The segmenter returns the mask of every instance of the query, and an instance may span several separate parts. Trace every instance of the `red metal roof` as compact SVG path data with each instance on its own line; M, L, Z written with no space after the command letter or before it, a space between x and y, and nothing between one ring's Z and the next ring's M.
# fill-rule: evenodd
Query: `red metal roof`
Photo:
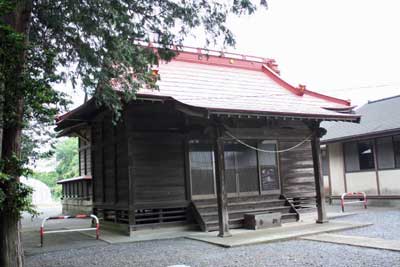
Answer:
M304 86L294 87L279 77L279 72L274 60L250 57L234 54L206 55L201 50L197 49L192 52L183 51L171 62L162 62L159 67L158 74L160 75L159 90L142 89L138 92L138 96L147 97L156 96L172 98L182 103L190 106L204 108L215 111L220 110L236 112L270 113L300 115L314 115L330 117L334 116L340 118L352 117L352 115L340 113L333 110L351 109L349 101L338 99L307 90Z
M210 113L250 113L298 116L300 117L355 121L359 119L358 115L344 113L344 111L352 109L350 102L308 90L304 86L294 87L281 78L275 60L230 53L224 53L196 48L185 48L180 50L178 55L171 62L161 62L157 69L161 80L157 82L160 90L142 89L137 92L138 98L152 98L159 97L172 99L189 106L207 109ZM58 117L58 123L69 116L73 111Z

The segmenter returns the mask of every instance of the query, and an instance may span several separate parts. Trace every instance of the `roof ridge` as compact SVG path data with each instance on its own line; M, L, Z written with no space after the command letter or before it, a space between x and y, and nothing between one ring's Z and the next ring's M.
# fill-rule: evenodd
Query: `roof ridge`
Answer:
M335 103L344 105L349 107L351 106L351 102L347 100L342 99L330 96L320 93L306 89L306 86L300 84L297 88L286 81L279 75L274 72L268 65L263 64L263 72L283 87L287 89L293 93L299 96L303 96L305 94L318 98Z
M305 94L311 95L315 97L321 98L326 100L340 104L342 104L350 107L351 106L351 102L350 100L346 100L339 98L331 96L317 92L306 89L304 91Z
M367 104L371 104L384 101L399 97L400 97L400 95L394 95L396 96L387 97L375 100L370 101L369 99L367 103Z

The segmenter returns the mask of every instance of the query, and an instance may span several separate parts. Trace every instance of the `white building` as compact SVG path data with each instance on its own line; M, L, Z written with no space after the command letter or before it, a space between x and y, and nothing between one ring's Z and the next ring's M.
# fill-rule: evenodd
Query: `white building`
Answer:
M54 202L52 198L50 189L47 185L40 181L36 179L23 177L20 177L20 181L25 184L33 188L32 201L35 206L46 205L53 204Z
M400 95L392 97L369 102L356 111L361 116L361 120L359 124L343 122L325 122L322 126L328 130L327 135L321 140L323 152L323 165L326 190L332 199L337 199L344 192L358 192L362 191L368 194L369 199L378 200L382 203L388 203L384 200L390 200L390 203L400 203Z

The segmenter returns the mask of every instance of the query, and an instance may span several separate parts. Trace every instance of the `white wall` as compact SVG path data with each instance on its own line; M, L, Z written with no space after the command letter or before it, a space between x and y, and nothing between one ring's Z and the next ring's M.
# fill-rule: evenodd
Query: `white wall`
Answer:
M333 143L335 144L331 144L327 145L328 149L329 167L329 171L331 180L332 194L334 196L341 195L344 191L345 193L344 176L344 168L342 148L342 144L340 143Z
M323 177L324 187L325 196L329 196L330 195L329 188L329 177L328 175L324 175Z
M377 195L377 186L376 175L375 171L364 171L362 172L346 173L347 189L348 192L360 192L360 191L364 192L368 195Z
M380 189L381 195L400 195L400 169L395 169L397 170L379 170L379 177Z
M329 156L329 171L331 180L332 194L334 196L338 196L345 192L344 177L344 168L343 147L341 143L327 144ZM348 172L346 173L347 189L348 192L352 192L363 191L370 195L378 195L377 184L375 169L374 171ZM388 195L400 195L400 169L393 170L379 170L379 178L380 194L381 196ZM327 188L329 183L326 177L324 175L324 187Z

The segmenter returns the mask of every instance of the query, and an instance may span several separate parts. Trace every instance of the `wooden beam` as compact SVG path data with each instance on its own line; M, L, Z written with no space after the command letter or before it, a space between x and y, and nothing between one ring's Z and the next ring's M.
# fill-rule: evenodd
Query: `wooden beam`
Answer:
M341 153L342 151L343 167L343 179L345 192L349 192L347 190L347 185L346 170L347 166L346 168L346 158L345 147L345 143L340 143Z
M218 125L215 125L214 130L214 150L215 158L216 176L217 198L219 230L218 237L227 237L231 236L229 229L229 219L227 198L226 183L225 170L224 157L224 153L223 140L221 139L222 133L222 127Z
M185 192L186 196L186 200L191 201L192 199L192 194L191 175L190 167L189 148L189 140L186 136L183 140L184 157L184 161L185 181L185 188L186 188Z
M104 122L104 118L101 122L101 164L102 182L102 202L105 203L106 203L106 181L105 183L107 176L106 178L105 161L105 141L104 134L105 130L104 129L105 127Z
M321 165L321 160L320 141L320 137L322 137L322 130L319 126L318 122L314 127L314 133L312 137L311 143L312 149L313 163L315 182L316 191L317 209L318 217L316 223L327 223L328 221L326 211L326 207L324 187L323 175Z
M380 185L379 174L378 163L377 154L378 150L377 152L378 147L377 143L377 139L376 138L372 140L373 144L373 147L372 152L373 150L374 164L374 168L376 176L376 177L377 195L381 195ZM392 143L393 145L393 142Z
M118 174L119 176L118 169L118 160L117 156L118 150L118 139L115 126L113 128L113 144L114 148L113 149L114 153L113 158L114 158L113 162L114 170L114 202L116 205L119 201L118 188Z
M133 131L129 128L127 124L132 123L128 116L128 112L124 112L124 130L126 135L125 139L127 143L128 147L127 148L127 152L128 162L126 167L128 168L128 215L129 231L129 235L131 234L131 230L136 228L132 227L136 224L135 217L135 190L136 190L134 170L134 151L135 147L134 146Z
M329 145L326 145L326 153L327 167L328 175L329 191L329 203L332 204L332 202L330 196L332 196L332 182L330 161L330 156Z

